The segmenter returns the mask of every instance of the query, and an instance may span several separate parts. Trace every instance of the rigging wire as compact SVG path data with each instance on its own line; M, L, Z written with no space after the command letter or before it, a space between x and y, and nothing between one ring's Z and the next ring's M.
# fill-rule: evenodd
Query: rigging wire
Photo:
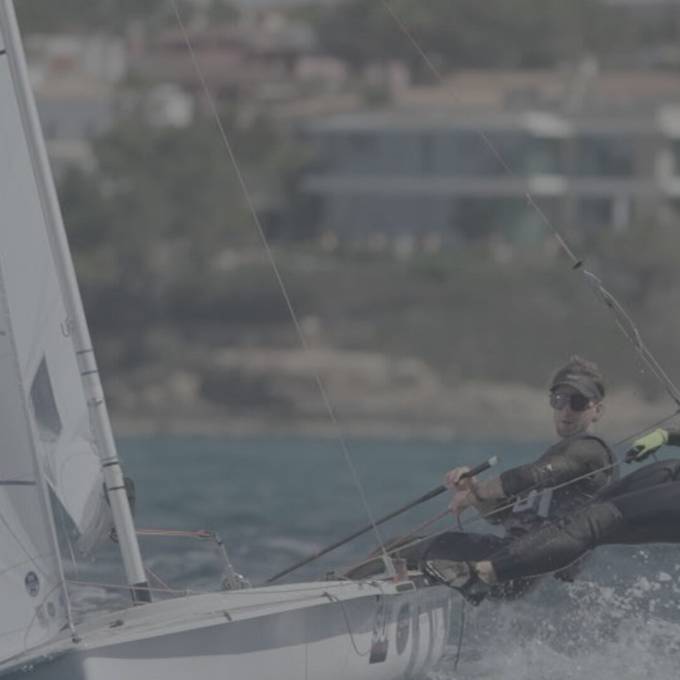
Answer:
M645 344L635 324L616 298L605 288L599 278L585 268L583 260L577 257L555 225L536 202L531 192L527 189L524 193L524 198L527 204L536 214L557 241L562 250L571 261L573 271L580 271L589 286L600 300L613 312L618 327L656 378L660 381L670 398L680 407L680 392L671 379L663 369ZM443 75L429 57L406 24L387 0L381 0L382 4L440 84L445 82ZM512 178L519 179L519 175L514 171L485 131L477 126L474 130L482 140L506 174Z
M394 538L387 546L388 554L393 555L408 548L414 547L444 533L449 530L436 531L419 537L418 533L447 517L451 513L447 508L406 533ZM520 495L510 502L497 507L490 511L478 514L465 520L457 516L457 524L460 531L464 531L468 527L511 509L517 501L535 489L539 488L539 484L535 484L527 489ZM609 471L621 466L626 461L618 460L613 463L606 465L567 481L550 487L545 487L544 491L553 491L561 489L600 473ZM645 428L637 431L618 441L613 445L615 449L623 444L636 438L645 432L662 425L678 415L679 411L675 411ZM351 571L375 560L375 555L352 565L347 571Z
M529 190L524 192L524 200L551 233L572 264L572 270L581 272L585 280L596 296L614 315L616 324L654 376L662 385L679 410L663 422L675 416L680 410L680 392L643 341L641 334L632 319L618 301L603 285L598 277L583 266L583 260L578 258L558 229L537 203ZM310 351L309 346L300 324L291 299L254 205L252 197L225 129L215 102L194 49L176 0L171 0L175 15L203 91L220 133L224 147L235 171L239 185L283 297L303 350ZM347 464L349 468L382 553L386 555L387 551L377 526L364 489L350 454L347 442L324 384L318 371L315 371L315 382L336 432ZM382 4L438 81L443 84L444 78L415 37L387 0L381 0ZM476 132L507 175L514 178L518 176L483 129L475 128ZM612 469L621 463L617 462L600 470ZM577 483L577 478L565 484Z
M459 631L457 642L457 648L453 666L453 672L456 672L459 664L462 652L466 623L466 609L467 601L463 597L460 610Z
M569 486L583 480L604 472L616 469L622 465L625 461L621 460L617 460L612 463L601 467L559 484L545 488L546 491L555 491ZM650 426L631 434L615 443L612 448L617 448L623 444L636 438L645 432L662 425L678 415L678 411L674 411L673 413L657 421ZM511 508L516 502L512 502L464 522L463 527L502 512ZM536 484L524 491L525 494L537 489L540 485Z
M286 305L303 351L308 354L311 350L302 328L293 304L261 222L250 191L231 143L225 129L213 95L208 85L202 68L196 54L178 5L177 0L171 0L174 12L191 60L221 137L223 145L235 171L238 183L247 205L248 209ZM370 523L377 542L382 553L387 555L382 537L378 528L363 485L350 453L347 441L324 383L318 369L315 369L314 374L316 384L340 444L343 455L361 499L362 504Z

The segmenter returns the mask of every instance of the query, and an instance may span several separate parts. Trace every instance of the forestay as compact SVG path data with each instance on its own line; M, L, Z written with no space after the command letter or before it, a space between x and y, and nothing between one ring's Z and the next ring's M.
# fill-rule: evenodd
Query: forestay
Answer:
M16 65L9 50L9 13L5 3L0 3L0 381L0 425L3 447L0 475L0 630L0 657L5 657L52 635L65 621L58 561L42 475L74 522L87 544L103 525L102 516L106 511L99 460L90 427L87 405L70 332L70 326L51 249L49 235L16 89Z

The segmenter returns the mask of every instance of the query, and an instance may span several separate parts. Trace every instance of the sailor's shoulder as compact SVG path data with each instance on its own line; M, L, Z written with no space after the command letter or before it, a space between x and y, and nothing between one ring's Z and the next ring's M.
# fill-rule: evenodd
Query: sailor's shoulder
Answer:
M550 458L554 456L581 456L610 457L612 452L611 448L603 438L597 435L586 433L564 438L552 446L540 458Z

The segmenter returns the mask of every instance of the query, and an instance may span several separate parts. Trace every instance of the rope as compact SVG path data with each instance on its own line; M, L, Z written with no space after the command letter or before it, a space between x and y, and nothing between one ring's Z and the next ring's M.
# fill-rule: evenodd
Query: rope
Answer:
M461 655L466 623L466 605L467 601L462 597L459 627L459 633L457 643L457 649L453 667L454 674L457 670Z
M582 273L586 282L598 298L614 315L617 326L656 378L660 381L670 398L680 407L680 392L666 372L662 368L644 342L638 329L623 307L616 299L602 284L599 278L584 268L582 259L577 257L554 224L536 202L531 192L527 191L523 195L527 204L535 213L546 228L550 231L562 250L571 261L571 270ZM413 34L387 0L381 0L383 5L407 39L418 53L434 76L442 85L445 81L442 74L425 52ZM514 171L484 130L478 127L472 127L473 131L477 134L508 176L514 179L519 179L519 175Z
M160 583L161 587L168 591L171 587L154 571L147 565L144 566L147 572L151 577L155 578L158 583Z
M443 534L446 530L414 538L414 540L405 543L403 542L423 530L448 516L451 511L447 510L443 511L406 533L393 540L387 547L390 555L418 545L435 537ZM468 527L513 508L518 499L537 488L541 485L537 483L524 491L519 497L488 512L479 514L464 521L459 516L456 518L459 530L463 531ZM556 485L545 487L545 491L553 491L561 489L593 476L620 467L625 461L618 460L613 463L604 466ZM679 414L680 409L649 426L637 431L618 441L612 446L616 448L646 432L662 425ZM364 565L374 560L374 555L351 566L350 570Z
M595 294L615 316L616 324L653 374L662 384L673 401L680 407L680 392L644 343L638 328L622 306L594 274L583 267L583 261L577 257L559 231L536 202L531 192L526 191L524 197L528 205L538 216L545 227L549 229L563 251L571 261L573 271L580 271ZM310 348L303 332L291 299L254 205L252 197L226 132L214 99L196 55L176 0L172 0L173 9L197 75L220 133L224 147L236 173L238 181L257 231L287 307L303 350L308 352ZM346 440L319 372L315 370L315 380L327 411L336 431L347 464L382 553L387 556L387 550L377 526L364 489L350 454ZM424 61L437 80L444 82L443 76L427 55L401 18L393 9L387 0L382 0L383 5L406 37ZM513 177L517 175L486 133L480 128L474 129L507 175ZM576 482L583 478L619 466L618 462L552 488L557 489ZM479 517L476 521L500 512L510 506L505 506Z
M617 460L612 463L601 467L573 478L569 480L546 488L546 490L555 491L569 486L583 480L594 476L600 473L609 471L621 466L626 461ZM657 421L653 424L626 437L616 442L613 446L616 448L627 442L652 429L664 424L669 420L677 416L680 411L679 410ZM516 503L514 501L463 523L466 526L472 523L509 509ZM539 488L540 484L536 484L524 491L525 494Z
M211 112L219 131L224 147L233 166L250 214L284 300L303 351L309 353L310 349L288 291L259 218L253 199L228 136L226 132L214 98L208 84L188 33L176 0L171 0L174 12L184 40L203 92L208 102ZM343 455L361 499L362 504L373 530L377 542L382 552L387 556L383 540L377 526L362 483L350 454L346 439L319 371L315 368L314 375L316 384L342 449Z
M156 529L137 529L136 532L138 535L145 536L176 537L183 537L201 539L201 540L210 539L216 540L216 536L215 533L209 530L178 530Z
M370 648L365 652L361 652L357 646L352 628L343 601L327 592L323 594L326 595L331 602L339 604L341 609L351 644L355 653L359 657L367 657L370 653Z

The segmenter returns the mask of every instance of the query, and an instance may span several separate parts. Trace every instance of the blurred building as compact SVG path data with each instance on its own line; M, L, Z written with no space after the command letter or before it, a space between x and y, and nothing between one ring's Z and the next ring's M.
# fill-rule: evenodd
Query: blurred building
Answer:
M580 236L597 229L623 229L635 222L650 219L674 219L680 206L680 77L667 72L601 73L588 61L575 73L463 73L438 88L411 88L396 99L391 107L377 111L357 111L306 118L300 129L316 151L316 161L301 185L311 219L316 220L327 242L348 241L368 247L428 248L494 236L510 242L537 242L547 233L544 217ZM541 211L527 204L528 193Z
M69 166L74 165L88 169L94 162L90 141L110 128L114 123L116 111L115 87L125 78L127 71L126 47L123 40L109 36L55 35L32 35L27 37L25 45L30 68L30 74L54 172L58 176Z
M188 36L209 90L222 100L242 96L249 101L285 98L296 92L295 81L309 71L328 69L328 64L314 62L315 37L309 26L286 19L282 14L274 11L264 11L260 13L244 13L238 22L213 25L195 24L188 29ZM202 99L201 83L181 29L169 29L149 37L138 31L131 46L131 72L136 78L155 83L170 82L194 94L198 100Z

